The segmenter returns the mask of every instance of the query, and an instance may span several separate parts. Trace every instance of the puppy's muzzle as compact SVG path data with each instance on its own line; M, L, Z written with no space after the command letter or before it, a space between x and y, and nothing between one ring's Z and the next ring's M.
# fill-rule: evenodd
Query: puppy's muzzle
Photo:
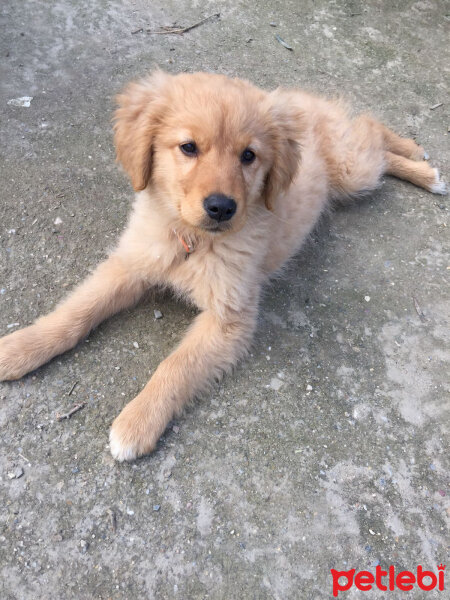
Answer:
M203 204L205 210L209 217L219 222L222 222L230 220L236 212L237 206L233 198L220 194L212 194L205 198Z

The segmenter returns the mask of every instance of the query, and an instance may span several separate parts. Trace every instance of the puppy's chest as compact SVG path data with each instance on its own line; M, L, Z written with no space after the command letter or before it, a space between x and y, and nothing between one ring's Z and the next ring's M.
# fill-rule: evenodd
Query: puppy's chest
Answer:
M240 310L245 303L251 287L256 285L258 266L252 263L251 256L227 251L223 249L218 252L211 249L200 248L195 250L189 255L176 262L168 274L169 282L175 290L185 296L201 309L211 309L220 311L226 308Z

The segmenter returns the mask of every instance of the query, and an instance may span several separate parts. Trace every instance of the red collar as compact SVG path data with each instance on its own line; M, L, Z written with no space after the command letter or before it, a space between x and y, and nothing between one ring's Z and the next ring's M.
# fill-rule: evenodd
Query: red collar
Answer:
M186 253L186 258L194 251L194 247L191 239L188 236L187 240L178 232L174 228L173 231L177 237L179 241L183 247Z

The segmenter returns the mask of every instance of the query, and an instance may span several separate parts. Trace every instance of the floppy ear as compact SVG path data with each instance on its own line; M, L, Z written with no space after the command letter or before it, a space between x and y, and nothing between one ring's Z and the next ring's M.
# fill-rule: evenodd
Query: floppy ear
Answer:
M298 170L301 156L300 143L304 126L304 115L296 103L294 93L279 88L273 92L269 93L267 99L269 103L268 112L271 125L270 125L274 157L272 165L267 175L263 195L267 209L272 210L276 199L292 182Z
M145 79L128 85L121 94L115 98L118 105L114 118L115 143L117 158L128 174L135 191L144 190L148 183L151 173L152 151L152 143L164 109L163 90L171 76L161 71L157 71Z

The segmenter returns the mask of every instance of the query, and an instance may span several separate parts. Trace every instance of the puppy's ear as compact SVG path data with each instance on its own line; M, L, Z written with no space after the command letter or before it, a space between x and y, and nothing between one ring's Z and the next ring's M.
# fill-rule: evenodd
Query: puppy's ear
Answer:
M130 84L115 98L118 105L114 118L115 141L117 160L121 163L131 180L134 190L138 191L145 189L149 181L151 173L152 151L152 143L164 110L164 89L172 76L158 70L147 78Z
M295 101L295 94L286 90L278 89L273 92L269 93L266 100L268 104L268 112L274 156L272 165L267 175L263 195L267 209L272 210L277 197L290 186L295 176L299 167L301 155L300 148L301 139L304 128L304 115Z

